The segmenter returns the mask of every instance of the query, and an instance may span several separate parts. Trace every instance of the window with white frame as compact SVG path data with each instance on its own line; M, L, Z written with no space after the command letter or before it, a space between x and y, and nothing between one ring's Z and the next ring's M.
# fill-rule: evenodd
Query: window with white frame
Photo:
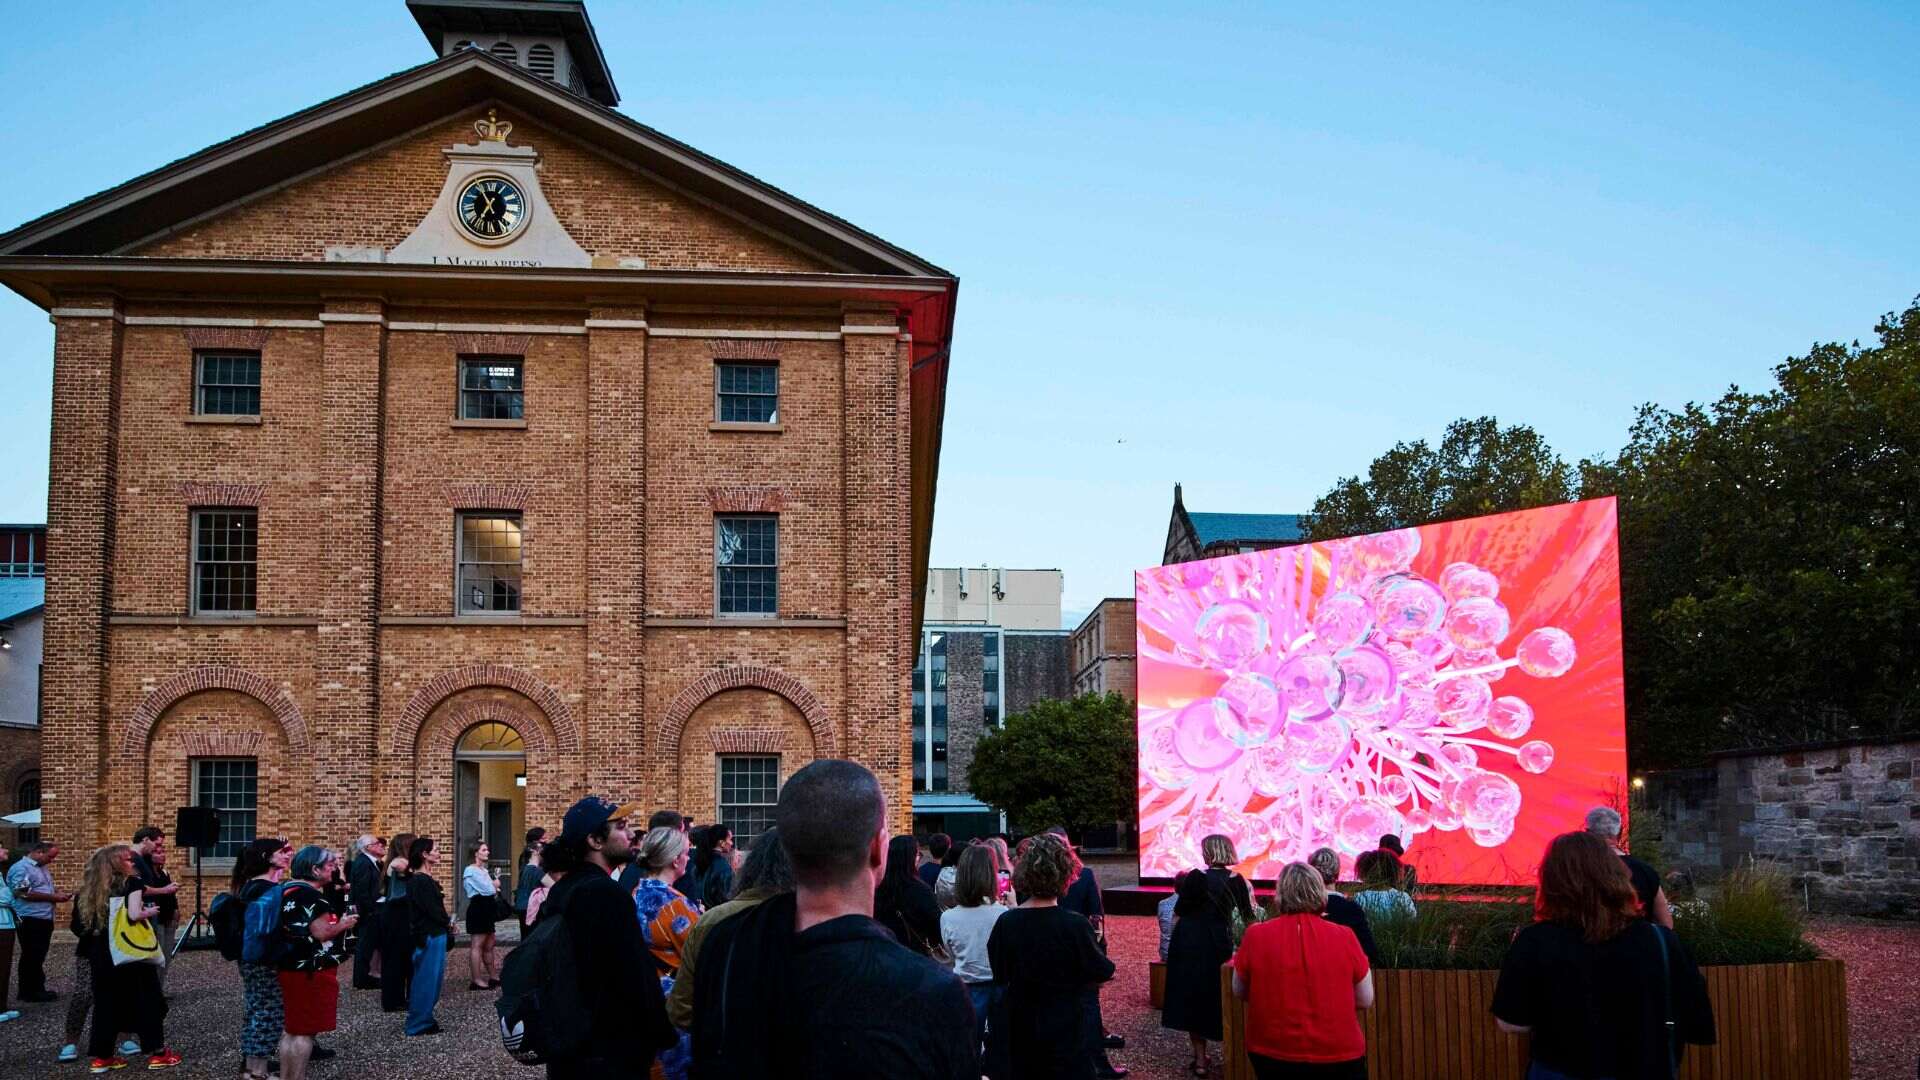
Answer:
M219 827L218 840L213 848L204 853L207 858L232 859L256 837L258 804L258 764L254 758L197 758L191 760L191 803L196 806L212 806L218 813Z
M747 849L758 835L773 825L779 782L778 755L723 755L718 758L718 819L734 833L736 848Z
M261 358L258 352L199 351L195 353L195 380L194 413L207 416L258 416L260 412Z
M778 365L769 363L749 363L719 362L716 366L716 420L725 423L757 423L770 424L778 422Z
M489 614L514 613L520 610L523 536L521 515L496 512L463 512L458 515L457 611L462 614Z
M768 514L722 515L715 517L715 579L716 613L721 616L775 616L778 610L777 516Z
M197 509L192 516L192 552L191 613L195 615L248 615L256 610L257 597L258 511L252 508Z

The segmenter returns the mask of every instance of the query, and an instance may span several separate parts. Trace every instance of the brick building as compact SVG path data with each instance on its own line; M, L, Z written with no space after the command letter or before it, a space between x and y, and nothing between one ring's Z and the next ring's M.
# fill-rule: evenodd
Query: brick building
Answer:
M492 841L497 860L517 854L522 823L555 824L568 802L591 790L759 829L781 778L815 756L851 756L882 776L902 828L912 805L907 716L957 282L939 267L625 116L583 3L411 0L436 59L233 138L0 235L0 281L49 312L55 327L43 781L46 834L83 848L198 803L222 809L224 855L253 832L342 844L364 829Z
M1068 647L1072 667L1072 694L1116 692L1131 701L1137 700L1135 599L1131 598L1106 598L1092 610L1072 633Z
M915 829L921 833L944 832L962 838L1000 830L999 811L972 795L969 777L975 748L982 736L1040 700L1068 697L1067 633L1060 629L1063 574L1053 569L935 568L929 571L919 657L912 675L912 739Z

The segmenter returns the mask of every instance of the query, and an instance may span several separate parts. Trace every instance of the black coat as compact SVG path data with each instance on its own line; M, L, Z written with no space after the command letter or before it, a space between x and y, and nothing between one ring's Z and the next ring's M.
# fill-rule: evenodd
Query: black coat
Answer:
M363 853L355 856L349 864L349 900L363 917L373 913L381 892L381 870L378 863Z

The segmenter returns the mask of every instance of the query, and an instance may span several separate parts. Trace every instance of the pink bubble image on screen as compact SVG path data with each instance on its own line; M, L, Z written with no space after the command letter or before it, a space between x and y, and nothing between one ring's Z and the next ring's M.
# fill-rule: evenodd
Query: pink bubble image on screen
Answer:
M1140 874L1162 879L1201 865L1201 840L1217 832L1233 840L1241 872L1264 880L1323 846L1337 851L1348 876L1355 856L1376 847L1383 834L1399 835L1423 883L1528 884L1549 837L1580 827L1587 809L1622 805L1626 767L1615 501L1602 499L1147 569L1137 573Z

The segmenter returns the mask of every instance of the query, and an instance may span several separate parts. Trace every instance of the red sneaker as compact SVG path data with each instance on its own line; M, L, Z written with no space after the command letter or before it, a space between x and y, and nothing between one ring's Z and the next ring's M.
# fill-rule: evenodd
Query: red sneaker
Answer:
M164 1069L180 1065L182 1061L181 1056L170 1047L166 1047L150 1056L146 1067L150 1070Z
M90 1064L90 1072L94 1074L102 1074L127 1067L127 1062L123 1057L114 1056L106 1058L92 1058Z

